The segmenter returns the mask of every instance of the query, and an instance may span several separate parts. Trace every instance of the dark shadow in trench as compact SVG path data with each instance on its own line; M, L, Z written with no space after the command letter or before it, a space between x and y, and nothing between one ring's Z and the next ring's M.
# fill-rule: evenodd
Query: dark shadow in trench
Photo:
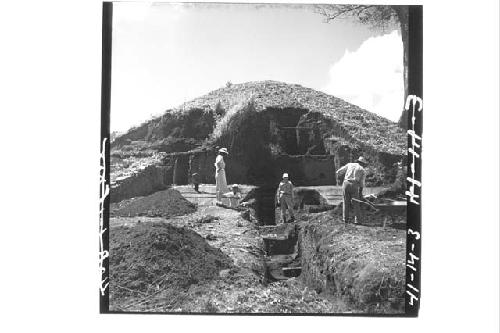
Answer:
M256 211L256 216L258 220L260 225L276 225L275 216L275 199L276 187L270 186L263 186L255 189Z

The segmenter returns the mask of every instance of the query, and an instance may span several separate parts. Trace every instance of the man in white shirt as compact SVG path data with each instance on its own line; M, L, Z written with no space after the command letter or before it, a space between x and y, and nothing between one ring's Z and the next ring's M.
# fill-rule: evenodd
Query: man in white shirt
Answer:
M287 223L286 216L286 211L288 210L290 217L289 223L295 220L293 209L294 195L293 190L294 186L288 178L288 173L284 173L282 180L279 185L276 194L276 201L279 205L281 209L281 216L283 223Z
M342 187L343 193L343 223L349 223L349 207L352 205L354 209L355 223L362 223L362 214L359 202L351 199L356 199L361 200L363 189L365 185L366 170L365 169L367 162L365 158L361 156L353 163L348 163L335 172L338 180L344 174L344 179Z

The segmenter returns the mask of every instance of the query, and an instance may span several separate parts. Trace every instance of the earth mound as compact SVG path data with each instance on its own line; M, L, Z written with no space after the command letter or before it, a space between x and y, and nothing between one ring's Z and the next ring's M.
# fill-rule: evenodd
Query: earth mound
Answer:
M182 196L180 192L174 189L168 189L163 191L159 191L147 196L124 200L118 203L112 203L110 207L110 212L111 216L129 217L136 216L161 217L167 218L182 215L190 214L196 211L196 205L190 202Z
M404 131L395 123L391 121L334 96L309 88L300 85L268 80L235 84L214 90L204 95L182 104L176 108L167 110L163 115L152 119L136 127L132 128L126 133L115 138L112 147L119 147L125 145L134 140L158 141L167 138L191 138L197 140L204 140L217 131L224 122L231 122L230 118L239 113L240 109L250 100L254 106L256 113L271 109L278 110L286 110L285 114L280 117L289 126L297 126L298 118L294 122L291 118L310 112L320 115L332 120L350 141L363 142L371 146L374 150L398 154L404 154L406 149L406 137Z
M366 181L369 186L385 186L394 183L399 162L405 166L407 158L407 135L396 123L328 94L298 85L272 81L260 81L229 85L168 110L161 116L151 119L119 136L111 144L111 179L112 183L111 198L114 202L141 195L147 195L171 185L188 185L193 174L197 173L201 183L214 184L214 162L219 147L226 147L230 152L227 162L226 177L236 183L264 186L280 178L284 172L291 173L295 186L337 185L333 171L362 155L370 161Z
M173 291L177 292L199 283L218 277L219 271L232 267L232 260L220 250L211 246L198 234L190 229L176 227L168 224L156 223L141 223L131 227L121 226L113 228L110 239L110 297L113 304L126 304L128 299L137 299L138 295L146 297L158 292Z

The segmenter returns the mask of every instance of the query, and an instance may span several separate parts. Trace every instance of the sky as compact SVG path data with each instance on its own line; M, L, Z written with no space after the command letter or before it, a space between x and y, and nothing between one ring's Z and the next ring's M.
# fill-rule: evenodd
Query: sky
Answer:
M328 23L311 6L289 5L221 4L183 4L114 2L113 10L111 120L111 131L124 132L128 129L183 103L224 86L226 82L239 83L251 81L272 80L298 84L328 93L394 121L398 120L403 104L404 93L403 78L403 46L397 27L385 31L375 30L351 20L339 20Z

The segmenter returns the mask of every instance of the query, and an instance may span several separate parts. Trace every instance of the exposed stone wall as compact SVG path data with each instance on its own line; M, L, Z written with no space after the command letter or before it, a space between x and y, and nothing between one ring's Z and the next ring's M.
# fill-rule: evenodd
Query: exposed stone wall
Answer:
M335 157L330 155L310 155L292 156L282 155L276 158L276 162L274 166L274 173L277 180L281 179L282 173L287 172L290 174L290 178L295 185L336 185L335 174Z
M277 185L281 179L283 173L288 172L292 181L296 186L309 185L335 185L335 157L330 155L301 155L297 156L279 155L275 159L265 160L260 160L256 157L250 164L233 157L226 158L226 176L228 183L251 184L262 186ZM162 189L172 184L179 185L185 185L191 182L192 173L198 173L201 183L215 184L215 168L214 164L216 156L215 152L205 152L177 153L167 155L163 160L162 164L150 166L137 174L124 180L112 189L114 200L121 200L132 197L151 194L156 190Z
M378 186L391 184L395 181L397 172L397 162L406 161L406 156L397 155L381 152L377 152L358 145L352 144L343 138L333 136L325 139L325 146L328 153L334 157L335 163L334 167L336 171L342 166L348 163L356 160L359 156L363 156L368 159L370 163L367 168L368 172L366 180L367 186Z
M198 173L199 177L201 183L215 183L215 167L214 165L216 156L215 152L207 152L199 152L191 154L189 158L189 174Z
M186 154L178 155L175 159L173 175L173 181L172 181L174 185L184 185L189 183L190 173L189 164L190 156Z
M275 146L278 150L274 153L282 153L290 155L297 155L305 153L300 150L298 132L297 128L301 118L305 113L306 115L308 111L304 109L291 109L293 108L282 109L268 108L259 114L268 125L269 139L269 143Z
M202 183L215 183L215 169L214 164L216 156L215 146L227 147L231 153L226 159L226 175L228 183L238 183L265 186L278 183L283 172L288 172L293 183L297 185L336 185L335 171L347 163L353 161L362 154L371 162L368 167L367 186L380 186L394 183L397 172L397 164L404 156L377 151L371 146L353 139L352 133L346 130L339 122L320 113L298 108L282 108L268 107L261 111L257 111L251 102L229 118L216 137L213 133L217 115L212 110L193 109L180 112L167 113L160 118L130 131L118 140L117 145L143 136L144 144L150 149L165 152L171 152L157 168L167 170L161 176L148 169L113 188L114 198L126 198L132 196L149 194L155 189L172 184L183 185L190 183L192 174L197 172ZM360 122L364 127L371 124ZM358 131L368 130L361 126ZM199 146L204 139L203 148ZM143 153L139 148L137 154ZM177 152L186 149L190 151Z
M173 167L168 165L165 166L151 165L140 172L124 179L111 188L110 195L110 201L115 202L134 197L148 195L160 190L166 189L171 183L173 172Z
M301 118L297 125L297 140L300 154L322 155L326 154L323 137L322 136L322 125L324 122L324 117L317 113L313 113L309 112L302 117Z

